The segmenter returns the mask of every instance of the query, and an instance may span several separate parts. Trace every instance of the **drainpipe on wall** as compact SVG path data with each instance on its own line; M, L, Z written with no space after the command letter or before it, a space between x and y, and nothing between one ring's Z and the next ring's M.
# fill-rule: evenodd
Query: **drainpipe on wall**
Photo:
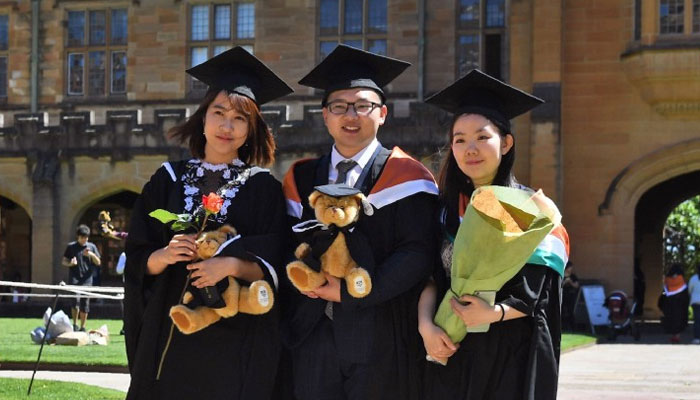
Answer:
M424 99L424 76L425 58L424 54L425 48L425 12L426 0L418 0L418 59L417 66L418 78L417 95L418 101L422 102Z
M31 88L30 101L30 107L31 113L36 113L38 110L38 74L39 52L38 46L39 42L39 20L40 0L32 0L32 28L31 51L30 84Z

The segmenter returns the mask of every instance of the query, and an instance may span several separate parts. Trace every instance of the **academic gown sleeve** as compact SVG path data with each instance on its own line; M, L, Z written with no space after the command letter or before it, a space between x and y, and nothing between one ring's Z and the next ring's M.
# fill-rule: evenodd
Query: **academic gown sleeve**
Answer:
M391 221L385 222L393 225L395 234L394 241L395 245L394 249L386 259L376 267L372 280L372 289L369 295L363 298L355 298L349 295L345 281L341 279L341 302L344 307L359 308L375 306L392 299L404 293L428 277L433 270L434 256L436 251L438 226L434 218L437 201L436 196L422 193L418 193L395 203L396 212Z
M230 243L222 249L217 256L230 256L249 260L257 263L263 273L265 279L275 290L279 290L280 274L282 274L283 252L286 246L287 230L286 204L282 192L280 183L267 172L254 175L246 184L247 188L254 196L248 201L244 202L246 218L241 218L245 223L235 227L241 235L240 239Z
M523 313L528 317L533 319L525 384L527 394L526 398L535 399L555 399L556 397L561 335L560 309L561 301L561 276L550 268L538 265L526 264L516 276L506 283L497 295L496 301L507 305Z
M130 231L125 244L125 251L127 259L124 274L125 297L124 302L125 309L124 320L126 348L130 371L134 371L137 356L137 346L150 299L158 299L153 294L156 290L157 282L156 277L147 275L147 261L151 254L158 249L166 246L169 239L166 229L160 222L147 215L152 211L158 208L166 208L169 193L172 186L172 180L165 168L159 168L145 186L134 204L130 226Z

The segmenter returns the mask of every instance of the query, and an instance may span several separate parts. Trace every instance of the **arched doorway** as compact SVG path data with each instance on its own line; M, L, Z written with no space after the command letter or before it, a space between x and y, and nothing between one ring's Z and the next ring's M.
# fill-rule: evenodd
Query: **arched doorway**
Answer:
M30 218L26 211L19 205L6 197L0 196L0 279L14 281L31 282L31 234L32 227ZM0 301L12 301L11 297L1 297Z
M98 218L98 214L103 210L109 212L111 217L111 221L116 231L124 231L128 232L128 226L131 216L131 211L138 194L133 192L124 190L99 200L88 207L79 219L78 224L84 224L90 227L91 231L90 241L95 243L102 257L102 264L95 283L101 286L122 286L122 277L116 273L116 266L119 256L124 249L124 240L117 240L100 236L100 224Z
M664 225L670 213L682 202L700 193L700 170L674 177L656 185L648 190L640 197L635 210L635 267L639 267L645 279L644 312L648 315L655 316L659 313L656 304L658 297L662 290L663 270L664 266L663 251L663 233Z

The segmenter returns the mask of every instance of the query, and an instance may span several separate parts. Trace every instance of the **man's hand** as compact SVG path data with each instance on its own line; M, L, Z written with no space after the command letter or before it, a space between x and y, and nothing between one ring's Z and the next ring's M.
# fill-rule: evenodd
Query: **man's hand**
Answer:
M328 301L337 302L341 302L340 279L330 275L324 272L325 276L327 280L326 284L314 290L312 293L318 297Z

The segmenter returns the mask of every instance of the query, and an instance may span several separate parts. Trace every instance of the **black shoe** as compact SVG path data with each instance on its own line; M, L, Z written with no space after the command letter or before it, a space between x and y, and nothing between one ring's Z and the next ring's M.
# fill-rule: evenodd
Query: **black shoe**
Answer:
M124 335L125 334L124 329L121 329L120 331L120 335Z
M82 327L77 330L80 332L85 332L85 329L86 328Z
M80 330L80 328L76 325L74 323L73 328L73 330L76 332Z

